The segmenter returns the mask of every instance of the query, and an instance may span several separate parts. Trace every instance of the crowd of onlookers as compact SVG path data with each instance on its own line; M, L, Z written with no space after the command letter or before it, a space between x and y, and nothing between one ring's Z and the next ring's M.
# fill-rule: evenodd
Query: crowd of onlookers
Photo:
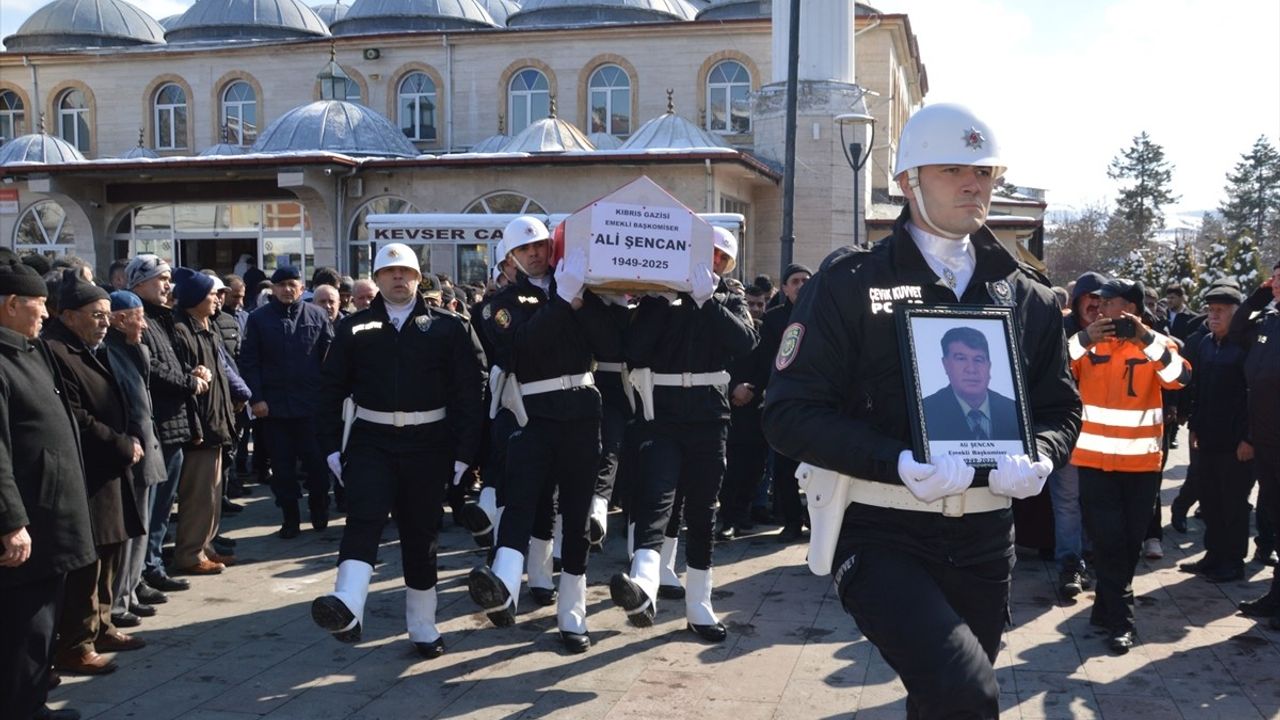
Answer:
M152 254L111 263L105 282L97 282L89 265L75 258L0 257L0 349L25 358L39 348L59 396L18 397L28 390L18 364L0 365L0 387L6 390L6 457L20 473L24 462L42 462L45 475L63 477L65 498L19 498L50 508L51 516L18 516L14 497L0 497L5 545L0 567L18 567L29 558L63 581L30 597L57 598L52 607L35 604L26 611L57 639L45 664L59 671L98 674L116 669L105 653L141 648L145 641L127 634L195 576L216 575L236 562L235 542L219 533L221 517L242 510L235 501L253 481L270 486L281 515L280 538L298 536L304 487L311 526L326 527L333 502L343 510L343 492L312 447L320 364L340 318L368 307L378 287L320 267L306 284L297 268L281 264L269 275L246 261L230 275L174 267ZM1247 562L1276 565L1275 529L1280 452L1280 269L1279 265L1259 289L1221 280L1193 299L1179 283L1165 287L1163 297L1138 282L1088 272L1056 292L1084 405L1084 427L1071 464L1055 470L1042 497L1019 502L1018 540L1057 560L1061 595L1071 599L1098 583L1093 620L1113 631L1113 647L1121 652L1134 623L1131 581L1139 555L1163 557L1160 477L1182 425L1189 425L1191 465L1171 512L1174 531L1187 532L1189 510L1198 503L1205 528L1206 556L1181 568L1215 583L1240 580ZM793 304L812 270L793 264L776 287L766 275L732 288L743 293L762 342L730 371L732 414L717 536L723 542L754 531L759 523L782 524L781 542L803 542L807 523L793 462L769 449L760 428L761 401ZM426 302L468 316L494 286L465 285L427 272L419 289ZM23 401L66 412L58 430L32 423L39 446L24 447L14 414ZM1280 624L1280 587L1274 584L1266 597L1240 605L1243 612ZM447 496L456 514L480 488L475 470ZM15 524L55 523L54 538L21 539ZM0 577L0 596L38 577L35 572ZM1255 546L1250 556L1250 493L1260 481ZM80 483L87 517L57 515L78 502L66 483ZM1128 456L1122 468L1094 456ZM1116 484L1115 471L1132 473L1135 482ZM56 684L56 675L36 673L39 683ZM41 707L35 717L59 717Z

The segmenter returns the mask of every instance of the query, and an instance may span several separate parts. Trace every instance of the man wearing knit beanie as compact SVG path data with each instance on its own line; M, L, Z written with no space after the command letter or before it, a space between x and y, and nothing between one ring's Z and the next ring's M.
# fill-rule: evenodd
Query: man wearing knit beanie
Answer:
M96 560L74 419L55 362L43 342L36 339L45 318L45 282L34 270L11 257L0 260L0 383L7 391L0 394L0 420L8 430L0 438L0 707L6 717L78 717L73 710L58 716L46 706L58 603L67 573ZM49 463L49 457L62 457L62 462Z

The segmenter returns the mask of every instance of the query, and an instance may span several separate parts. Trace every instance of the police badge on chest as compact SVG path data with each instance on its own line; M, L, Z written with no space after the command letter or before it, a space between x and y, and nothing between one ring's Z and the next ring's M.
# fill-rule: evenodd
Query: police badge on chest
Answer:
M432 319L429 315L423 315L416 317L414 323L419 332L426 333L431 325Z

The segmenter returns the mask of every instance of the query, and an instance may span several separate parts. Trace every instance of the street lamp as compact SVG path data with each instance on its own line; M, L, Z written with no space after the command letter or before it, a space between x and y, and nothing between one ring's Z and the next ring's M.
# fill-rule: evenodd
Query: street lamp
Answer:
M853 172L854 211L853 226L853 246L857 247L861 245L860 232L860 217L859 213L862 203L860 183L861 172L870 156L874 144L875 130L875 119L865 111L864 97L871 91L863 90L855 106L855 111L837 115L834 120L840 130L841 142L845 157ZM857 128L870 125L871 135L865 153L860 142L845 143L845 126ZM857 111L858 104L863 106L863 110Z

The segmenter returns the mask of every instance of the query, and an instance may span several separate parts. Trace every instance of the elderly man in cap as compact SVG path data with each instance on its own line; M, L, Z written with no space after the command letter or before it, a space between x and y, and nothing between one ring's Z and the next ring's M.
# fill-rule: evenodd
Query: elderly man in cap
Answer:
M212 375L209 368L185 365L174 352L174 323L171 267L156 255L142 254L132 259L126 269L126 285L141 299L147 325L141 338L150 356L150 389L153 414L166 472L165 482L155 487L148 530L148 544L143 583L136 591L140 600L147 603L162 602L164 596L157 593L186 590L190 584L184 579L169 577L163 561L162 551L169 524L170 511L177 495L183 464L183 448L193 437L187 406L195 398L207 392Z
M45 317L46 283L32 269L11 259L0 261L0 707L6 717L72 720L80 715L72 710L51 711L46 705L55 628L67 573L96 562L77 429L56 362L38 335Z
M352 291L351 303L355 312L367 309L378 294L378 289L373 280L363 278L355 281Z
M1199 498L1205 523L1205 558L1181 566L1215 583L1230 582L1242 579L1249 538L1249 497L1254 481L1252 464L1254 453L1247 413L1241 412L1248 400L1244 366L1247 349L1237 338L1229 335L1231 320L1245 298L1236 288L1220 286L1208 290L1203 299L1207 310L1206 325L1209 331L1196 348L1189 417L1190 444L1198 453Z
M131 468L133 497L138 514L144 527L148 526L155 488L163 484L166 478L162 449L155 429L149 389L150 379L150 352L141 340L147 324L142 301L136 294L126 290L118 290L110 294L111 326L107 333L105 341L108 364L125 397L131 426L136 429L143 449L143 458ZM166 602L168 598L156 590L151 603L141 601L136 592L140 585L146 556L147 538L145 534L139 537L131 538L122 545L120 567L113 592L112 623L117 627L130 627L140 623L139 617L152 617L156 612L152 604Z
M396 518L406 585L405 614L410 639L421 656L434 659L446 650L436 625L437 541L445 486L458 482L478 453L482 428L483 353L477 353L473 333L457 315L429 307L419 295L420 269L412 249L394 242L380 248L374 263L374 276L380 291L369 308L342 320L324 366L319 408L319 435L329 466L347 485L348 515L342 538L334 593L316 599L312 605L313 620L343 643L361 640L363 610L382 532L389 514Z
M116 669L114 662L97 653L141 649L146 642L115 630L110 613L121 548L130 538L146 534L134 500L131 467L142 459L141 431L130 421L126 397L111 371L103 342L110 325L110 301L106 291L81 279L75 270L64 271L59 300L60 316L46 324L42 335L63 373L66 393L81 434L81 448L97 561L70 573L66 582L66 596L59 623L53 666L62 671L99 675Z
M318 410L321 366L334 336L333 326L324 310L315 304L300 301L303 288L299 269L282 265L272 275L272 298L250 314L240 356L240 369L253 394L249 404L256 426L264 429L273 471L272 489L283 516L279 537L286 539L296 538L300 530L298 460L305 466L311 525L319 531L328 526L329 478L317 440L314 418Z
M1079 468L1080 492L1085 527L1094 544L1097 595L1089 622L1109 631L1111 651L1126 654L1133 645L1135 625L1132 580L1161 479L1163 460L1163 391L1183 388L1191 379L1191 367L1180 355L1175 341L1152 330L1141 318L1144 296L1142 282L1113 278L1100 287L1102 302L1098 319L1069 338L1068 350L1083 405L1083 423L1070 463Z

